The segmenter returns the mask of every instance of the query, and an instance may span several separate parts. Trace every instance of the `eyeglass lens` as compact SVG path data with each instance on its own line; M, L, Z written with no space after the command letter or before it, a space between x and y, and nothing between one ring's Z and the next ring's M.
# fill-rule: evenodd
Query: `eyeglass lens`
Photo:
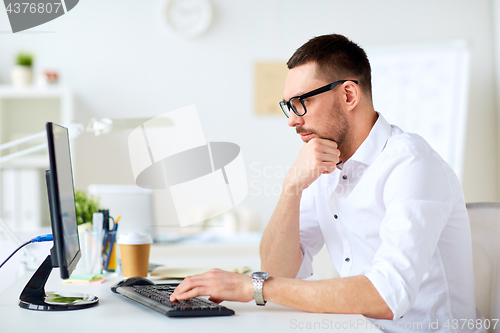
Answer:
M287 104L285 103L287 102L282 101L281 100L279 104L282 110L287 118L289 117L289 113L290 111Z
M297 115L301 115L305 114L306 111L303 104L300 100L299 98L292 98L290 101L290 103Z

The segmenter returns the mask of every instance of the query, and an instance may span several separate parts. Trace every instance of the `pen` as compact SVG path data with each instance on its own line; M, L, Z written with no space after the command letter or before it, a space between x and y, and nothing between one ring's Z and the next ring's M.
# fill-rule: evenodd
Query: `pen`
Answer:
M111 231L116 232L118 227L118 223L121 217L121 215L118 215L113 227L113 230Z
M91 236L90 236L88 228L86 228L85 232L88 238L89 242L91 246L92 251L94 251L94 246Z

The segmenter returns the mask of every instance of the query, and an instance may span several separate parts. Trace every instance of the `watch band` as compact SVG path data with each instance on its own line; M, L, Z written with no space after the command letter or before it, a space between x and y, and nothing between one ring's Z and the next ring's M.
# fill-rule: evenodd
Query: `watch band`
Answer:
M263 287L264 281L265 281L269 278L269 274L265 272L256 272L252 274L253 286L254 298L257 305L263 306L267 303L264 299L263 294Z
M263 297L263 292L262 292L264 280L254 278L253 281L253 285L254 297L256 304L262 306L266 304L266 302Z

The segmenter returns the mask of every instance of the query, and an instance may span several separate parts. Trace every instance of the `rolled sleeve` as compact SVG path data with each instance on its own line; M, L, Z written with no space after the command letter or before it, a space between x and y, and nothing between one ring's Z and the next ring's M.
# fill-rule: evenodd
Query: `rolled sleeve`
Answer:
M300 246L302 254L302 261L301 266L296 276L296 278L304 279L310 277L313 273L312 263L314 255L315 255L320 251L324 244L323 236L317 218L315 200L311 192L314 188L310 187L303 192L300 205L300 215L299 219L300 225Z
M305 250L303 245L301 243L302 261L301 266L296 276L296 278L300 279L304 279L309 277L314 274L313 273L312 264L313 258L311 254L306 250Z
M401 318L411 307L415 301L421 284L432 258L436 251L439 239L449 217L455 200L448 181L448 174L443 168L438 158L430 159L419 158L419 154L413 152L411 157L403 157L394 162L397 166L386 180L384 195L386 214L381 223L380 234L381 244L376 252L371 267L363 273L372 283L394 314L393 320Z

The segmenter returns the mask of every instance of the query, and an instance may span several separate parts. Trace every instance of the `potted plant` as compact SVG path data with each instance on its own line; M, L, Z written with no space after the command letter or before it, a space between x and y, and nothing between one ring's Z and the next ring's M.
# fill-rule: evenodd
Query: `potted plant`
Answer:
M11 75L12 82L15 87L20 88L26 87L32 83L33 75L33 71L32 67L33 61L33 55L29 53L23 52L19 52L16 56L16 65L12 68Z
M98 197L92 195L88 195L85 191L77 190L75 192L75 202L77 218L77 222L79 226L83 226L80 228L91 230L92 226L92 218L94 213L98 212L101 208Z
M85 192L80 190L75 190L75 203L77 219L80 248L82 255L82 259L75 269L76 275L95 275L101 272L102 265L100 257L101 257L102 235L93 236L92 227L92 219L94 213L99 212L100 206L99 198L93 195L89 195Z

